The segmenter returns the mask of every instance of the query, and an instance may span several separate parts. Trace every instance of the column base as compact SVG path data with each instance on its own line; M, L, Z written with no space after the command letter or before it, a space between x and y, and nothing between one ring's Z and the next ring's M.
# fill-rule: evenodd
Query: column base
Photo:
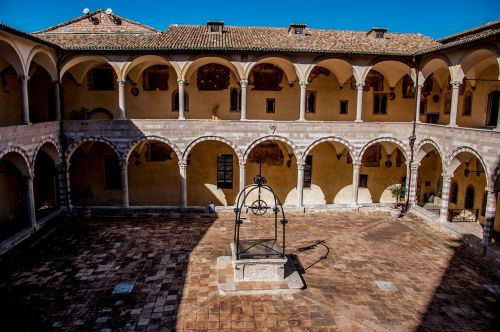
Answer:
M364 121L360 119L356 119L354 122L360 123L358 122L362 122Z
M455 124L448 124L447 126L449 127L456 128L459 126Z

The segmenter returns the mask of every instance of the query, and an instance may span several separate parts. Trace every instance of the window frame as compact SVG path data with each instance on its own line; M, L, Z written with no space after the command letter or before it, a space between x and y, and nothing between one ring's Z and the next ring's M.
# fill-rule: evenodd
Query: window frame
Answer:
M349 101L344 99L345 100L340 100L339 109L339 114L345 115L349 113ZM343 110L343 106L341 105L345 105L345 112L341 111Z
M310 155L307 155L305 160L303 173L303 188L311 188L312 182L312 172L313 156L309 154Z
M266 98L266 113L273 114L277 113L276 112L276 99L274 98ZM272 106L270 109L269 106L272 105Z
M382 92L375 92L373 95L373 114L376 115L386 115L389 113L387 112L388 106L388 99L389 101L388 93ZM379 100L376 99L378 98Z
M233 154L218 154L216 160L217 164L216 165L216 180L218 189L233 189L233 179L234 173L233 158Z

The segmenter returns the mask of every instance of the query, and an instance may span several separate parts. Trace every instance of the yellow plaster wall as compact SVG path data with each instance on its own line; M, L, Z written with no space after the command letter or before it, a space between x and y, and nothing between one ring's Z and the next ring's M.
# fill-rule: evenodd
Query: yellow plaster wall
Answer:
M321 75L308 84L307 90L316 91L316 112L312 113L306 112L306 119L316 121L351 121L355 119L356 115L356 90L352 90L349 84L344 84L342 88L339 87L339 83L334 74L331 72L329 76ZM348 100L348 114L340 114L340 100Z
M437 193L438 188L441 174L442 174L442 164L440 160L439 156L436 152L432 151L425 156L420 163L420 166L418 170L418 177L417 181L418 193L418 202L426 203L428 202L424 202L424 195L427 194L428 198L431 194L435 197ZM426 182L430 182L428 187L425 184Z
M72 196L72 205L121 205L121 189L106 189L105 186L104 159L104 155L112 155L116 153L104 143L94 142L90 151L79 158L76 158L74 153L71 159L69 171L70 177L70 184ZM93 196L88 198L77 197L76 194L86 189L89 188Z
M129 205L159 205L178 206L180 203L180 181L178 161L173 150L171 154L172 159L164 161L146 161L146 147L141 148L141 144L135 148L129 159L128 167Z
M220 206L234 205L236 197L239 191L239 170L238 159L232 148L223 143L215 141L206 141L198 144L191 150L189 160L191 161L187 167L187 196L188 205L197 206L205 206L211 201ZM217 156L221 154L233 154L233 189L223 189L217 188Z
M21 95L21 91L20 82L15 74L10 75L5 75L6 85L0 85L3 89L0 89L0 126L9 126L22 124L22 116Z
M303 204L330 204L334 203L341 204L346 204L351 203L352 194L352 189L347 193L340 194L341 190L346 191L348 187L352 184L352 164L347 164L347 158L343 155L338 161L336 155L342 151L337 152L331 143L327 142L318 145L311 151L312 159L312 183L311 188L304 188L303 195ZM343 154L346 154L345 149Z
M379 167L369 167L361 166L360 170L360 174L368 174L368 184L367 188L359 188L358 195L358 203L395 203L395 198L393 198L387 188L396 184L401 184L402 177L406 175L407 171L405 162L402 163L400 167L396 167L396 151L393 152L390 159L387 158L387 154L384 148L382 148L382 156ZM392 160L392 165L389 169L385 167L385 162L388 160Z
M97 108L104 108L112 113L114 119L118 118L118 89L115 84L115 91L92 91L88 90L87 78L86 75L81 86L78 86L74 80L69 77L70 73L66 73L62 80L62 92L64 95L64 119L71 119L71 111L83 108L90 110Z

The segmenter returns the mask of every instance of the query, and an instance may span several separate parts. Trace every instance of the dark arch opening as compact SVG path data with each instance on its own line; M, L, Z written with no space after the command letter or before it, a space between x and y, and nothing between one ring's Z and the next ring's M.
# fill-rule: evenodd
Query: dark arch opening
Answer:
M59 205L58 200L58 180L56 167L55 163L49 155L41 149L36 158L34 172L35 170L34 186L35 208L36 219L39 220L57 209Z

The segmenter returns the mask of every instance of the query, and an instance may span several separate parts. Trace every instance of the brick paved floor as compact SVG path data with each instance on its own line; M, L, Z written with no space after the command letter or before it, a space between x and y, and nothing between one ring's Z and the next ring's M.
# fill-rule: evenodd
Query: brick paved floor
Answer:
M290 295L219 296L217 284L216 258L228 254L233 232L232 214L219 214L216 220L205 218L184 219L167 217L112 219L95 218L88 222L70 220L34 245L10 253L0 265L0 327L3 331L34 330L160 331L165 330L216 330L343 331L488 331L500 327L500 294L489 291L500 286L500 279L480 259L472 257L459 243L410 216L391 221L386 213L310 213L306 215L289 215L287 253L293 253L302 267L307 288L301 293ZM112 295L113 286L122 282L135 282L132 294ZM253 218L244 226L254 226L260 235L270 231L263 221ZM389 282L398 290L381 290L375 281Z

